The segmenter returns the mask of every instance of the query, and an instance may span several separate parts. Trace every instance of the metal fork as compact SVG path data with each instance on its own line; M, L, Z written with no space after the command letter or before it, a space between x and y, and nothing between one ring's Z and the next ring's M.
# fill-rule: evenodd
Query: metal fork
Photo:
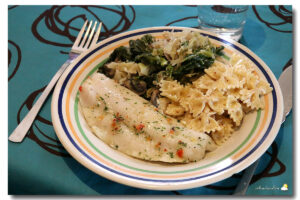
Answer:
M12 133L9 137L9 140L13 142L20 142L23 140L37 115L40 109L58 80L67 67L72 63L75 58L76 58L82 53L92 47L96 44L100 34L101 26L102 28L102 23L100 23L95 33L96 26L97 24L97 20L93 26L91 31L92 22L91 20L84 35L84 31L88 23L86 20L78 35L69 53L69 58L60 68L53 77L41 95L32 108L21 122Z

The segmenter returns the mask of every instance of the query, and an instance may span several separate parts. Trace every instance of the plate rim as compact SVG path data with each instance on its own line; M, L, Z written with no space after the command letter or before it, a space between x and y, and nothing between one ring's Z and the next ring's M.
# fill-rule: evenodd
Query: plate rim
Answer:
M282 118L283 112L283 101L281 91L278 82L270 68L253 52L249 49L243 45L239 43L229 39L221 37L209 32L187 27L169 26L160 26L156 27L151 27L143 28L125 32L111 37L104 40L98 43L95 47L80 55L68 68L63 74L57 84L53 94L51 105L51 115L54 127L56 134L63 145L70 154L78 161L83 165L94 172L109 179L123 184L145 189L164 190L169 190L176 189L176 190L192 188L217 182L227 178L249 166L264 154L276 137L280 127L280 123L279 125L275 123L272 127L272 138L268 134L269 143L266 139L259 148L265 149L266 150L257 152L252 156L257 158L251 160L245 159L246 162L241 162L231 168L232 170L224 172L218 175L218 180L214 180L214 178L208 179L204 181L195 180L195 181L184 182L179 184L161 184L153 185L153 183L150 184L143 181L139 181L126 178L120 178L120 176L101 169L94 164L90 165L91 161L86 158L82 156L78 155L78 150L74 148L70 141L65 139L64 134L61 134L60 132L62 128L58 119L57 108L57 103L54 101L56 100L62 85L65 75L83 58L89 53L98 47L113 40L132 33L153 30L158 30L158 32L162 32L162 29L166 29L170 30L175 29L180 29L182 30L187 29L214 36L228 42L229 45L233 44L237 46L249 54L257 61L261 64L264 69L270 77L271 80L276 88L277 100L278 105L282 105L282 107L278 106L278 112L275 117L276 118L281 115ZM239 171L232 172L236 168L240 168ZM199 182L205 182L205 184L199 184ZM273 133L275 129L277 133Z

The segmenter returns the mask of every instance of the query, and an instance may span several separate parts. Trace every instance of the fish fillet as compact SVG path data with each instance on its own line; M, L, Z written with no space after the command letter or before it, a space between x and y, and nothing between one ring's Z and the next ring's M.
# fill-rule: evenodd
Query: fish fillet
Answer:
M112 147L130 156L146 160L168 162L194 162L202 159L205 155L206 151L213 151L217 146L207 134L188 129L174 119L163 114L155 107L147 101L133 92L117 83L113 80L108 78L104 75L99 73L94 73L84 82L80 88L79 100L82 112L87 122L93 133L103 141Z

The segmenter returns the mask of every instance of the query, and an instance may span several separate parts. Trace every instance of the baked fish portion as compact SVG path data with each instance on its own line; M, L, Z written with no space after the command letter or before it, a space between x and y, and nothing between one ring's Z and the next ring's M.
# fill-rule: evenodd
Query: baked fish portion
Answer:
M200 160L205 156L206 151L210 151L215 150L216 146L212 139L207 134L191 130L185 127L174 119L163 114L155 107L143 98L100 73L94 73L84 82L80 88L79 100L82 112L87 122L93 133L103 141L112 147L130 156L146 160L168 162L192 162Z

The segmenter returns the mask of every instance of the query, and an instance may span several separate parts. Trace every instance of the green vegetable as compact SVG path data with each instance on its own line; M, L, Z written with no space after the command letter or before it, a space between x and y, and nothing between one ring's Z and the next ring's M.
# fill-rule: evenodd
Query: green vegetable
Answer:
M174 69L172 65L168 65L166 68L166 74L168 77L172 77L173 71Z
M117 48L116 48L110 56L108 62L119 61L125 62L128 61L132 60L131 59L131 55L132 57L130 50L129 52L129 48L122 46Z
M214 53L220 56L223 56L225 54L221 51L224 49L224 46L219 46L221 47L212 48L214 49Z
M165 58L159 56L155 56L150 53L144 53L137 56L136 56L134 61L137 63L142 63L147 66L149 67L149 73L154 73L163 70L165 65L167 64L167 62Z
M145 81L147 85L147 88L151 88L154 87L153 81L156 79L156 75L155 73L151 73L153 74L149 74L148 76L139 76L138 79L141 80Z
M145 35L140 39L134 40L130 40L129 43L129 48L132 55L132 58L134 58L139 55L145 53L151 53L153 48L149 45L153 42L153 37L150 35Z
M194 74L196 73L201 74L204 72L204 68L205 69L212 65L215 59L214 56L214 54L208 51L203 51L201 50L200 52L196 54L188 55L181 64L175 67L172 72L172 77L181 82L182 79L187 77L186 75Z

